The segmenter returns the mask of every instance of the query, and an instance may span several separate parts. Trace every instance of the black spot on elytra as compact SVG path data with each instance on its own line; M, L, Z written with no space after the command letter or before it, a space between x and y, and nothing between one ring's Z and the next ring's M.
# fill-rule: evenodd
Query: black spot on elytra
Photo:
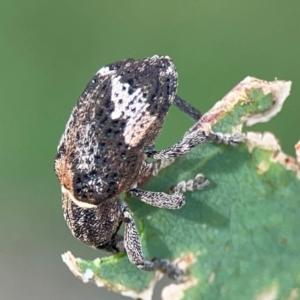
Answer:
M89 178L87 174L84 174L82 177L82 181L84 182L88 182Z
M103 114L103 110L102 109L100 110L97 112L96 112L95 116L96 120L100 120Z
M111 104L111 102L112 101L108 100L104 103L103 102L103 106L107 108L110 108Z
M131 86L132 86L134 82L135 81L131 78L127 80L127 83Z
M115 127L114 128L118 126L119 120L113 120L111 124L113 126L111 127Z
M110 138L111 137L112 129L107 129L104 134L106 138Z
M172 92L172 91L169 84L168 83L166 87L167 91L167 92L168 97Z
M100 151L104 151L105 149L106 143L102 142L103 143L100 143L98 148Z
M89 174L90 179L92 179L93 180L97 178L97 171L96 170L92 170Z
M60 155L65 155L66 154L66 150L64 144L63 144L59 147L58 152Z
M105 125L108 119L106 116L98 123L98 127L101 128Z
M168 110L168 107L166 105L161 107L161 112L165 113L166 114Z
M134 89L130 87L128 90L128 94L131 95L134 93L135 89Z
M75 181L75 184L79 184L80 183L81 185L82 182L80 177L77 177Z
M99 165L101 161L100 160L100 156L96 155L94 157L94 161L97 167Z

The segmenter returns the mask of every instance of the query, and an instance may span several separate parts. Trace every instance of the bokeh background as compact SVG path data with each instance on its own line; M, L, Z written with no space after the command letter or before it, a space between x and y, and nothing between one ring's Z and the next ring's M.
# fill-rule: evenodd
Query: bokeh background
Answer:
M62 262L60 255L69 249L77 256L93 259L102 254L76 241L71 235L63 219L60 198L60 188L53 171L53 161L57 145L72 108L87 83L96 71L105 64L129 57L141 58L157 54L169 55L174 61L179 74L179 94L202 111L207 110L241 80L249 75L268 80L285 79L293 81L292 93L280 114L267 124L254 126L251 130L266 130L274 132L281 141L284 151L293 155L293 146L299 138L300 94L300 1L191 1L168 0L160 1L124 0L115 1L91 0L82 1L63 0L1 1L0 10L0 176L0 299L73 299L122 299L118 296L90 284L84 284L73 276ZM159 150L177 141L193 123L176 108L172 108L157 146Z

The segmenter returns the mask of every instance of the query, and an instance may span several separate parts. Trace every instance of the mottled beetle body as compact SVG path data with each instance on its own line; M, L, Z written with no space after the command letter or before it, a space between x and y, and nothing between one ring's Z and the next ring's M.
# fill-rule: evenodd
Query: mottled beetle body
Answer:
M135 186L140 178L157 168L156 161L148 164L147 157L151 157L155 160L165 160L185 154L200 143L215 141L234 145L244 139L239 135L227 135L197 130L184 137L180 142L165 150L155 152L154 143L162 127L166 115L172 102L196 121L202 114L176 95L177 81L177 72L169 57L154 56L149 58L138 60L128 59L111 64L99 70L84 90L71 114L60 142L55 160L55 170L61 184L64 216L71 231L75 237L95 248L102 249L112 252L126 251L130 261L141 269L148 270L160 269L179 282L183 279L182 271L165 260L157 259L151 262L144 259L138 234L133 218L128 208L118 197L122 192L129 192L133 196L153 206L170 209L179 209L185 202L183 192L187 190L200 190L209 182L202 176L198 176L186 184L182 182L177 185L170 194L140 190ZM117 235L121 222L125 223L124 237Z
M155 56L147 60L137 61L130 59L115 63L100 69L87 86L74 108L58 149L58 154L56 160L56 170L61 183L77 200L91 204L96 205L114 198L130 188L137 180L143 163L145 159L144 148L154 143L160 131L167 113L176 93L177 75L174 65L168 58L159 58Z

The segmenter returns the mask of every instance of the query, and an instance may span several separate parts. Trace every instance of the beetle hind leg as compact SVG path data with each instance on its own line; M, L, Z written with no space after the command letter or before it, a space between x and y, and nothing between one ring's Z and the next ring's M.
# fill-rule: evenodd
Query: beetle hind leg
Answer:
M166 274L169 278L175 280L179 282L183 281L184 279L183 271L177 267L166 260L155 259L152 261L145 261L141 246L140 240L136 226L132 216L128 208L124 204L123 215L124 217L123 222L125 223L124 240L124 245L129 259L131 263L135 265L139 268L143 270L148 271L159 270Z

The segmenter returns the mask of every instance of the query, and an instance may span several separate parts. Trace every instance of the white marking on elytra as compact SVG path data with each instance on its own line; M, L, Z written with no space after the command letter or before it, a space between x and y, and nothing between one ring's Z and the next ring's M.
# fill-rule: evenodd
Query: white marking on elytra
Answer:
M109 67L105 66L107 67L104 67L100 68L96 74L97 75L98 75L102 76L115 74L117 72L114 70L110 70Z
M111 93L111 99L114 103L114 110L111 114L111 119L117 119L121 117L125 118L133 115L131 109L135 108L137 113L141 114L141 110L144 105L146 109L149 105L145 105L144 101L140 103L138 101L142 97L140 88L136 89L131 95L127 92L130 87L129 83L124 83L120 82L121 77L117 76L112 79L111 84L112 88ZM126 108L132 100L133 103L130 105L130 109L126 109Z
M174 67L170 65L171 66L167 66L169 67L165 70L164 69L160 71L160 76L163 77L169 76L172 75L175 77L176 77L176 73Z
M120 80L122 76L117 76L112 78L111 84L112 88L111 93L111 99L114 103L114 110L111 114L111 119L118 119L120 118L127 119L126 124L124 131L125 142L131 146L135 146L143 137L147 130L152 124L155 119L155 116L151 117L147 109L150 104L145 101L145 97L144 99L140 88L136 89L132 94L127 93L130 87L129 83L122 83ZM144 118L142 119L146 120L144 129L137 134L133 140L132 138L132 134L137 123L142 123L137 121L144 112Z
M167 75L170 75L175 73L174 67L170 65L167 69L166 72Z
M173 64L171 63L166 70L162 69L161 71L160 69L160 75L164 77L165 76L173 75L174 76L177 78L177 73L175 68ZM158 61L156 60L161 60L163 58L167 60L171 61L170 57L168 56L161 57L157 55L153 55L155 56L149 58L150 64L154 64ZM164 63L162 63L162 66L164 66Z
M92 166L88 161L90 157L90 155L84 150L86 149L80 149L79 161L76 167L77 169L85 172L89 172L92 167ZM91 144L92 140L94 136L94 132L92 131L90 131L91 124L87 124L85 128L81 132L81 140L85 143Z

